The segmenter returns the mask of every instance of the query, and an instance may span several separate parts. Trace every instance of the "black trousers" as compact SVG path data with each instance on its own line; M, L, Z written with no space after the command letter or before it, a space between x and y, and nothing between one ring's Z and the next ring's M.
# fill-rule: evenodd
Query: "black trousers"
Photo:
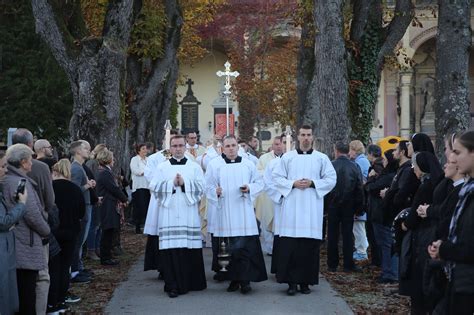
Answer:
M343 268L354 268L353 253L354 242L353 237L353 226L354 218L353 220L354 211L343 209L330 208L328 212L328 224L327 247L328 251L327 256L327 263L329 268L337 268L339 261L339 236L342 231L343 249Z
M23 314L27 315L36 314L36 282L38 274L38 271L35 270L17 269L17 279L19 302L19 310L18 314Z
M466 294L455 292L454 288L454 284L456 280L455 278L450 284L449 282L447 291L448 301L448 310L449 310L448 314L459 315L470 315L474 314L474 294L470 294L466 293Z
M114 243L114 236L116 236L116 229L111 228L113 229L102 229L101 241L100 243L101 257L101 261L112 259L112 250Z
M58 239L61 249L60 253L49 260L50 285L48 297L48 304L53 306L64 301L70 284L70 272L69 272L74 256L74 250L77 239L63 241Z
M380 267L382 264L382 255L381 246L378 245L375 239L375 237L373 225L371 221L367 219L366 224L366 230L371 256L371 264Z
M133 215L134 222L137 227L140 227L144 222L146 218L147 214L148 207L150 199L150 193L149 189L138 189L132 193Z

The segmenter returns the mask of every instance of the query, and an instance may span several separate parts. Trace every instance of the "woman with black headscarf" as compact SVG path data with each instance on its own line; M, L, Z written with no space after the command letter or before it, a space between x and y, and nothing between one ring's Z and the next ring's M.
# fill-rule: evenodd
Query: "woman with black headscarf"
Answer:
M420 205L432 204L433 198L433 193L435 188L444 177L442 169L436 157L431 153L426 151L422 151L413 154L412 159L412 163L415 174L419 178L421 183L414 197L412 205L407 217L401 226L409 232L404 237L402 245L402 253L400 263L400 294L411 296L411 314L426 314L430 312L432 308L427 302L423 293L423 274L425 265L429 258L426 248L432 242L432 230L430 224L430 220L425 220L418 215L417 210Z
M433 145L430 137L427 135L423 133L417 133L413 134L408 147L408 154L411 158L413 155L413 153L420 152L429 152L433 154L434 155L435 154Z

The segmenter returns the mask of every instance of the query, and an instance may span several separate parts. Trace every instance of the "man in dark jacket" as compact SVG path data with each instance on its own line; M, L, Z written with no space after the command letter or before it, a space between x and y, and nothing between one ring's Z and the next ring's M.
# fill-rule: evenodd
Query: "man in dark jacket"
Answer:
M357 209L362 209L363 199L362 175L358 166L348 158L349 149L349 145L345 143L337 142L334 149L336 159L332 162L337 174L337 183L333 190L326 196L328 208L328 270L335 272L339 263L338 243L339 235L339 229L342 228L343 242L343 255L344 261L343 266L345 272L360 271L355 265L353 259L353 234L352 232L355 213Z
M380 195L383 199L382 207L383 211L382 226L385 226L385 237L381 240L382 246L392 246L392 235L389 231L392 226L395 217L403 210L411 206L413 197L419 186L419 181L413 171L411 161L408 152L407 144L409 146L409 141L401 140L393 154L394 158L399 161L399 167L395 176L389 188L381 191ZM392 274L391 278L382 277L379 282L393 282L398 276L398 262L399 244L396 244L394 250L398 254L394 254L390 263L385 264L387 269L391 266L391 271L386 269L385 274Z

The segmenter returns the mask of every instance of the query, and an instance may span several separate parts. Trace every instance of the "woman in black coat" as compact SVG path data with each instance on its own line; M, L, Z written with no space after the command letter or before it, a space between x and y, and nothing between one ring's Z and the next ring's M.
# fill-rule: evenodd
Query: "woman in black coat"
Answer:
M102 235L101 240L101 265L117 265L118 261L112 259L112 251L114 236L119 229L123 218L123 211L121 211L121 207L127 202L127 197L118 185L112 170L114 161L112 152L108 150L102 150L97 154L96 159L102 167L97 179L97 185L96 187L98 196L103 197L102 202L99 208L100 210Z
M447 294L448 302L448 309L446 313L460 315L474 313L474 131L468 131L460 136L460 138L454 142L454 148L452 156L460 172L468 176L467 182L463 185L459 193L459 199L456 206L450 223L448 236L446 240L439 239L431 244L428 248L428 252L432 259L440 259L446 262L447 266L446 271L449 281Z
M53 188L55 195L55 203L58 209L59 217L59 227L52 231L61 248L59 254L50 259L49 263L50 281L50 285L48 297L48 311L52 313L65 308L64 302L70 283L70 268L72 264L73 256L76 242L80 232L80 221L84 216L86 207L83 195L80 188L70 180L71 176L71 162L67 159L62 159L52 166L53 176Z
M404 237L402 245L402 253L409 253L401 256L400 267L400 294L411 296L411 314L427 314L430 310L422 290L423 284L423 272L427 261L429 257L426 250L431 241L433 236L431 226L432 222L428 219L424 219L419 216L417 210L420 205L432 204L433 200L433 193L437 185L444 177L442 169L436 157L430 152L425 151L416 153L412 157L412 162L415 174L419 178L421 183L414 197L412 205L407 217L402 224L402 228L409 231Z

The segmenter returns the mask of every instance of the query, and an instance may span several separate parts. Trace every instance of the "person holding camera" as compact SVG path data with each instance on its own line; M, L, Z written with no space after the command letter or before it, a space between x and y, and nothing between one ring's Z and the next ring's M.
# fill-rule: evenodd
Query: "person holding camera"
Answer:
M0 288L0 314L12 314L17 311L19 306L17 290L15 247L14 231L15 225L23 216L26 210L25 206L27 198L27 192L24 185L19 186L24 191L18 193L18 201L13 208L8 209L4 200L2 187L0 185L0 250L3 254L0 257L0 283L4 284ZM4 152L0 152L0 180L2 180L6 173L7 163Z
M39 270L44 270L47 266L47 260L44 254L43 243L42 239L47 237L50 233L50 228L47 222L47 215L35 190L36 182L28 177L27 173L31 171L32 163L32 150L27 146L23 144L15 144L8 148L6 153L7 167L8 172L3 180L3 192L5 204L7 209L14 209L20 199L25 201L25 211L24 215L18 222L14 229L16 252L16 264L19 305L19 314L36 314L36 282ZM20 182L24 182L25 189L28 193L28 196L21 197L21 186L18 188Z

